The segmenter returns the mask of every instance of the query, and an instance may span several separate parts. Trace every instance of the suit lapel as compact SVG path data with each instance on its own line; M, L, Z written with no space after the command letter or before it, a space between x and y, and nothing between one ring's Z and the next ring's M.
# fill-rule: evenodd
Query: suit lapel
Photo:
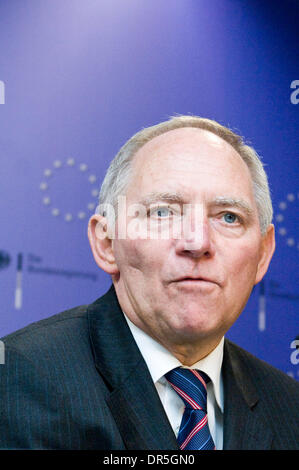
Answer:
M121 387L113 392L110 397L108 404L128 449L143 450L158 450L178 449L177 442L155 388L150 377L143 373L142 369L144 365L140 363L136 370L131 373Z
M145 449L178 449L178 445L145 362L136 344L121 310L113 286L106 294L88 308L88 315L90 335L97 369L111 392L107 402L113 416L127 448L132 450Z
M224 352L223 367L224 394L225 398L224 409L224 449L232 449L261 450L270 449L273 439L272 431L266 425L264 416L259 401L259 397L256 389L250 378L244 362L240 360L240 355L237 351L238 347L226 340Z

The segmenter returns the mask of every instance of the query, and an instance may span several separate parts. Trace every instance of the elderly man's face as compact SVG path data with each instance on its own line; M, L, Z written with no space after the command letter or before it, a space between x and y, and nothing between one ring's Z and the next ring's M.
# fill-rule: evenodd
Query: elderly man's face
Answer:
M189 219L192 224L182 228L181 237L170 236L166 239L114 239L112 245L115 264L114 284L122 309L134 323L163 344L172 344L176 345L206 341L215 346L223 335L235 321L244 307L253 287L263 276L268 266L274 248L273 231L263 238L260 231L258 216L249 170L237 152L226 142L209 132L192 128L183 128L168 132L152 140L139 150L134 159L132 179L127 192L127 205L138 203L152 205L146 216L161 234L166 226L174 227L180 219L177 209L186 205L192 206Z

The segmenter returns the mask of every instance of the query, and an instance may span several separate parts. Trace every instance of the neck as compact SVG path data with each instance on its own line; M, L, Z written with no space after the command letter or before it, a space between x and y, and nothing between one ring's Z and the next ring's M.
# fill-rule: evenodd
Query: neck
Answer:
M156 341L160 342L173 356L177 358L182 365L189 367L208 356L217 346L221 340L221 337L214 340L202 338L195 343L188 342L185 344L171 344L168 342L164 342L159 339L152 336Z

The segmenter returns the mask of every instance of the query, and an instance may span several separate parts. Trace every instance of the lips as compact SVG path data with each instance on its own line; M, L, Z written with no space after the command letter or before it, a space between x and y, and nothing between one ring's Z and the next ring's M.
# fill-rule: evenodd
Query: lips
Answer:
M183 276L185 277L181 277L175 280L174 282L184 282L188 281L196 283L197 282L205 282L217 284L219 283L215 281L215 280L208 277L201 276L197 277L191 276Z

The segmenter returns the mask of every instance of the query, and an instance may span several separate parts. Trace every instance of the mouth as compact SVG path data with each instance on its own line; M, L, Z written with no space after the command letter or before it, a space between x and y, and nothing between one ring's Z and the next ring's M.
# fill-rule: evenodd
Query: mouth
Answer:
M206 277L194 277L184 276L186 277L179 278L174 281L174 282L182 284L196 285L208 285L213 284L218 285L218 283L214 280L210 278Z

